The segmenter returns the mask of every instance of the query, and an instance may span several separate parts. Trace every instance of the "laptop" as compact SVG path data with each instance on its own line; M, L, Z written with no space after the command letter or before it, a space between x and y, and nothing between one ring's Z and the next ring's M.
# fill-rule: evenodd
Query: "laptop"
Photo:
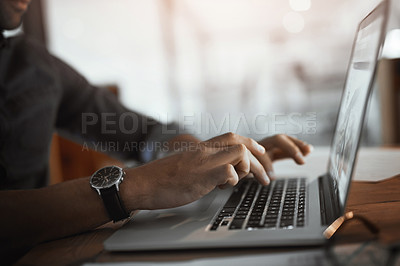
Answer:
M337 119L326 173L317 178L297 177L273 180L268 186L262 186L253 178L244 178L235 187L224 190L216 189L199 200L181 207L163 210L141 211L103 243L105 249L111 251L167 250L178 249L221 248L274 246L316 245L324 243L323 232L333 221L344 214L347 199L368 102L371 93L377 62L384 40L388 10L388 1L383 1L360 22L355 38Z

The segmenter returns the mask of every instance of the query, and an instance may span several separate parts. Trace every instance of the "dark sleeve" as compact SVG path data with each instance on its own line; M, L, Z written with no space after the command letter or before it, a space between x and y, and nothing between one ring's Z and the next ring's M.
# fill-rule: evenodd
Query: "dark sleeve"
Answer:
M134 159L139 161L146 162L156 158L158 152L165 152L167 140L179 134L179 128L174 124L164 125L149 117L127 109L120 103L116 96L106 89L98 88L90 85L85 78L84 78L68 65L56 58L54 58L58 72L62 93L56 125L61 134L88 147L115 155L121 159Z

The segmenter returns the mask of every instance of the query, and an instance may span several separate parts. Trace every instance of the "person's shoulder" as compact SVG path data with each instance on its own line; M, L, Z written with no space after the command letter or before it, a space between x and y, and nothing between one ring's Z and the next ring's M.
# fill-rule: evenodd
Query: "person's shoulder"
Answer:
M9 37L8 40L11 46L27 46L38 49L42 49L46 47L41 43L41 42L34 38L28 36L24 34L20 34L12 37Z
M37 40L23 34L13 37L9 38L9 46L14 50L22 54L28 54L42 56L48 56L50 55L47 49L44 44Z

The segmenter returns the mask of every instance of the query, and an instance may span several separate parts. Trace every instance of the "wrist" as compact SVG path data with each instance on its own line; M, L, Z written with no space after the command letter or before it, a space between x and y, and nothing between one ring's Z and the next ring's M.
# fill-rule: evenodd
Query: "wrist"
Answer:
M149 199L148 195L149 187L142 173L141 168L143 167L137 167L135 168L125 168L124 170L126 173L124 181L120 186L120 194L123 202L128 212L131 212L137 210L149 209L148 204Z
M119 189L119 185L123 182L125 173L121 167L115 166L106 166L96 171L91 177L89 182L92 188L96 190L103 201L106 210L109 217L115 222L129 218L130 214L126 209L120 196Z

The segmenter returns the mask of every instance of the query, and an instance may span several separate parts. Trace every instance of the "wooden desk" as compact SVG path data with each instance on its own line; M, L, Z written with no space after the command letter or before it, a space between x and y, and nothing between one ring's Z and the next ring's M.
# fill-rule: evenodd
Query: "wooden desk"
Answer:
M101 228L82 234L41 244L34 248L17 262L18 264L31 265L79 265L85 262L128 261L159 261L184 260L200 258L209 258L233 255L232 250L223 249L219 250L166 251L148 252L129 252L111 253L104 250L102 244L116 229L119 225L107 224ZM400 174L387 180L379 182L353 182L348 202L348 210L365 217L377 225L380 229L379 240L386 244L396 243L400 242ZM364 228L356 221L352 221L348 224L344 225L340 232L339 232L343 242L347 242L367 238L369 237ZM248 248L246 249L235 249L234 255L246 255L271 253L284 250L275 248Z

